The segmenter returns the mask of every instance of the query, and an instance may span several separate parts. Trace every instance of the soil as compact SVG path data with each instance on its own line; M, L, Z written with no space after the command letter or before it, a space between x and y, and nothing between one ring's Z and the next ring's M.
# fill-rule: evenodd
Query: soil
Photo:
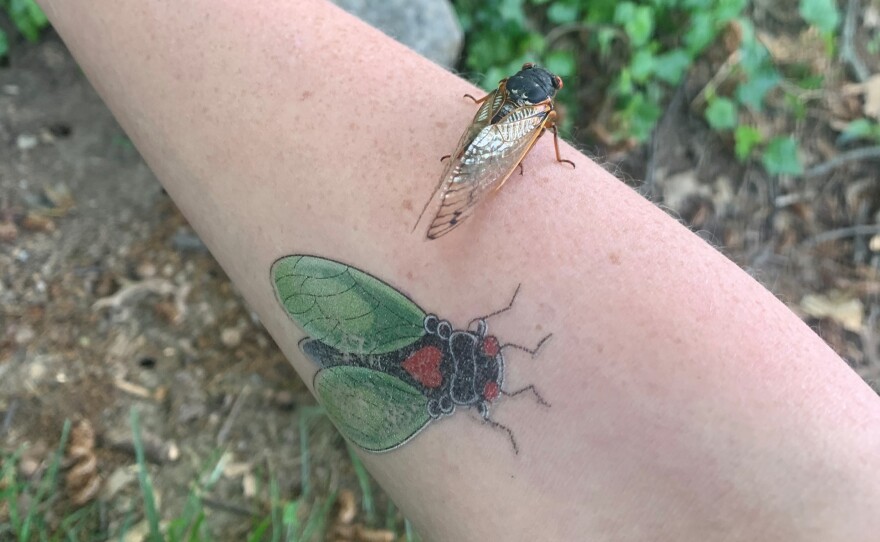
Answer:
M66 419L90 425L98 435L93 447L101 483L99 522L104 533L117 533L142 496L132 465L131 411L138 410L150 463L150 472L164 512L181 510L193 482L216 467L222 452L220 480L206 493L209 529L220 539L239 540L253 515L268 510L267 480L277 479L281 496L296 498L309 486L318 494L358 487L345 446L326 420L311 415L313 401L301 381L167 196L55 35L38 44L15 46L9 65L0 69L0 449L21 450L38 465L26 475L38 476L59 442ZM609 157L611 166L626 179L648 178L634 185L733 259L792 307L866 380L880 379L880 219L880 183L875 162L858 161L811 178L769 178L758 163L740 163L731 156L731 142L709 130L692 104L719 65L708 58L672 101L649 146ZM838 152L824 103L815 105L797 129L811 164L827 161ZM69 510L77 496L67 487L56 507ZM873 58L870 67L875 74L880 67Z

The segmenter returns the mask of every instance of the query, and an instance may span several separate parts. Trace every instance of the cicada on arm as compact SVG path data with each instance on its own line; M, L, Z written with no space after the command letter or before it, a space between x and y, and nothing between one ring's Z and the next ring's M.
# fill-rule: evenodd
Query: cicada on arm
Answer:
M476 205L488 194L501 188L544 132L549 129L553 134L557 161L575 166L574 162L562 158L559 152L557 126L558 115L554 102L556 94L563 85L561 78L528 62L520 72L500 82L496 89L480 99L465 95L481 106L462 136L454 153L450 156L439 182L419 216L416 227L436 194L440 192L440 207L427 231L427 239L436 239L450 232L471 216Z

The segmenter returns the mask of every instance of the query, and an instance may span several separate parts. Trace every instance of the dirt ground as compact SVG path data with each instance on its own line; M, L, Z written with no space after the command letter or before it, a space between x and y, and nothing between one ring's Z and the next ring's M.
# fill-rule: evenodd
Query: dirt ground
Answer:
M277 478L282 496L295 496L304 492L302 457L310 457L305 483L319 492L358 487L344 445L326 420L304 418L314 400L167 196L55 36L39 44L15 48L9 67L0 68L0 447L10 451L27 444L25 457L40 466L58 443L65 420L84 420L95 430L102 520L112 534L141 497L134 471L129 413L134 406L139 410L155 484L164 510L180 509L193 481L216 464L219 450L226 454L222 477L207 496L210 528L235 540L254 511L266 508L266 480ZM876 162L854 162L824 175L803 179L769 180L758 166L744 166L729 157L729 145L689 111L690 97L711 74L698 75L672 103L651 147L618 159L622 176L649 179L637 187L722 250L791 306L867 380L880 379L880 231L877 227L880 191ZM824 124L808 125L810 159L816 164L828 158L818 150L830 136ZM79 486L64 490L67 503L86 497ZM300 427L306 428L308 456L303 455Z

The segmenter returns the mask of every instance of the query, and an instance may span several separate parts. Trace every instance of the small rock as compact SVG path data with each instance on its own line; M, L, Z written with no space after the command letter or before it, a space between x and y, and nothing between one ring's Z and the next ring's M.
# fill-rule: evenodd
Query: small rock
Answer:
M28 134L21 134L16 138L16 143L19 149L23 151L31 150L36 147L39 141L36 135Z
M437 63L451 68L457 60L463 41L463 32L449 0L332 0L341 8L357 16L397 40Z
M21 222L21 226L26 230L33 231L45 232L49 233L55 231L56 227L55 223L51 218L41 215L33 213L28 213Z
M295 399L295 395L289 390L280 390L274 394L273 400L276 406L282 409L286 410L290 410L294 408L296 403Z
M234 348L240 345L242 338L242 333L239 329L230 327L222 330L221 335L221 341L223 345L229 348Z
M34 330L31 326L27 325L21 325L16 331L14 337L14 343L20 346L24 346L32 342L36 334Z
M4 84L2 88L3 93L11 96L15 96L19 95L20 91L20 87L18 85L10 84Z
M142 279L147 279L155 277L158 271L156 266L150 262L142 262L137 266L136 271L137 276Z
M0 241L7 242L12 242L16 240L18 235L18 229L14 222L9 221L5 221L0 223Z

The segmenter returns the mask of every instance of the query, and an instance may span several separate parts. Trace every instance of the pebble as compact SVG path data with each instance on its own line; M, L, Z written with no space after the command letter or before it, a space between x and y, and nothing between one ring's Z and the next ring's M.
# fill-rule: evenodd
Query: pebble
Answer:
M139 278L144 279L149 279L155 277L158 271L156 266L150 262L143 262L137 266L136 271Z
M234 348L240 345L242 338L242 333L239 329L230 327L222 330L220 339L223 345L229 348Z
M39 141L36 135L28 134L21 134L16 138L16 143L19 149L23 151L27 151L36 147Z
M295 396L291 391L287 390L278 390L274 395L273 399L275 404L280 408L285 410L289 410L293 409L296 403Z

